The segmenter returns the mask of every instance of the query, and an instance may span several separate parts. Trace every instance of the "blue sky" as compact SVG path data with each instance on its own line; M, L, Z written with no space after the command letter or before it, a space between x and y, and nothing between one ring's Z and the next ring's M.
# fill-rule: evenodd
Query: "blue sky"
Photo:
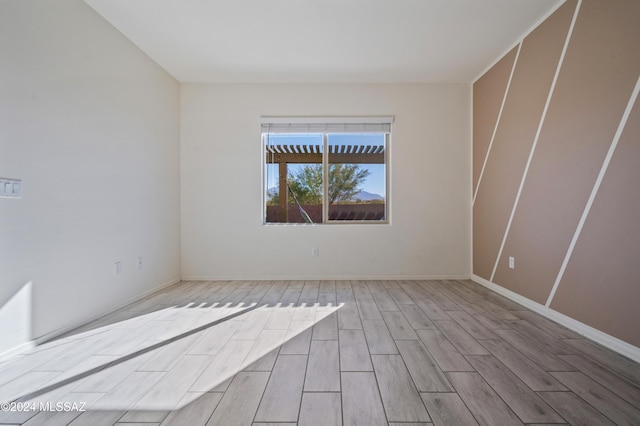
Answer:
M328 134L328 145L384 145L384 134L347 134L341 133L339 134ZM360 166L366 168L370 171L370 174L362 185L362 190L385 197L385 164L373 164L369 165L363 164ZM270 134L268 143L276 145L317 145L322 146L322 134ZM277 165L266 165L267 181L267 188L277 187L278 183ZM296 168L303 167L290 164L289 169L295 171Z

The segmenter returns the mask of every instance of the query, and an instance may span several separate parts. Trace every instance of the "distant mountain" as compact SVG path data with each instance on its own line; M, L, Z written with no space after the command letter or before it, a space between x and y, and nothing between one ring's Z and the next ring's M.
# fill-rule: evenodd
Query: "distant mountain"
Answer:
M370 193L366 191L361 191L352 197L355 199L359 199L363 201L380 200L385 200L383 199L385 198L378 194Z
M378 194L372 193L365 191L361 191L354 195L353 200L360 199L361 201L384 200L384 197ZM267 193L267 199L271 199L275 195L278 193L278 187L271 187L273 188L268 188Z

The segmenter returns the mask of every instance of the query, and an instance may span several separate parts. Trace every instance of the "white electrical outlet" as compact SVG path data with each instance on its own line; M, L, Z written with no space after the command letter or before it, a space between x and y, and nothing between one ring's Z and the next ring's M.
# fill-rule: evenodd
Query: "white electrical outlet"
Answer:
M21 180L16 179L0 178L0 197L5 198L21 198L22 194L22 184Z
M143 258L141 257L137 257L137 268L138 270L142 269L143 262Z
M312 256L317 257L321 254L320 253L319 248L312 248Z
M514 269L515 267L515 258L513 256L509 256L508 261L509 267L510 269Z
M120 261L116 261L114 265L114 271L115 275L121 275L122 273L122 264Z

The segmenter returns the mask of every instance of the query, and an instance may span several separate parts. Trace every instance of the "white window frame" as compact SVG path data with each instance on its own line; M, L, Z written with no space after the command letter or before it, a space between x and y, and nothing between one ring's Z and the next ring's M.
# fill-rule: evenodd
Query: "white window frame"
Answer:
M297 117L263 116L261 120L261 179L262 183L261 214L263 225L292 225L296 226L303 225L309 226L318 225L354 224L387 225L391 223L390 156L390 145L393 116L322 117ZM314 133L323 135L322 163L323 167L323 187L322 222L309 224L281 222L267 222L267 212L265 160L267 152L267 141L265 136L270 133L290 133L295 134ZM385 171L385 207L384 220L329 220L329 192L327 187L329 179L329 168L328 135L337 133L385 133L384 159Z

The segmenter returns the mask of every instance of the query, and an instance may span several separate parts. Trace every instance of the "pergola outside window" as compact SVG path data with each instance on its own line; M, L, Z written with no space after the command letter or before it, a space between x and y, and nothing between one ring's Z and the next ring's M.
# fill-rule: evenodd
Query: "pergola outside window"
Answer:
M297 118L263 117L262 132L264 163L264 223L388 223L388 155L392 117L365 117Z

